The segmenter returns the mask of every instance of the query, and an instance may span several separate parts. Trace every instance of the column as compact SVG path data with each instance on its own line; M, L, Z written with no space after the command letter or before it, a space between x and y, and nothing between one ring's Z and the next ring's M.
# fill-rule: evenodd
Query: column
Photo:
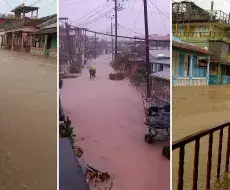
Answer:
M222 80L221 79L221 63L218 63L218 82L220 85Z
M11 50L14 50L14 40L15 36L13 32L12 35L12 45Z
M45 36L45 40L43 50L44 48L44 55L46 53L47 41L48 37L47 33Z
M207 70L206 74L207 80L207 85L209 85L209 80L210 66L210 56L208 56L207 63Z
M189 82L191 87L193 78L192 74L193 62L193 55L190 55L190 60L189 71L189 75L190 81ZM198 60L198 59L197 58L197 60Z
M25 33L21 32L21 51L23 51L23 34Z

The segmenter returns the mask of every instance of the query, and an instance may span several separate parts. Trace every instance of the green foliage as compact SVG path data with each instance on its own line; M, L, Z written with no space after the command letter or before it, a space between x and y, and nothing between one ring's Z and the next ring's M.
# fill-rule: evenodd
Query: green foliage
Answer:
M136 69L135 73L132 74L130 80L131 84L136 85L138 85L146 82L146 68L144 67L140 67Z

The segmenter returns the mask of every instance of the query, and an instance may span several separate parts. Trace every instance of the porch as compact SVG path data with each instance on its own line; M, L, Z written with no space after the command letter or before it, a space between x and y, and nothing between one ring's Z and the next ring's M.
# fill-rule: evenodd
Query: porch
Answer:
M32 45L30 49L30 53L33 55L40 55L44 56L57 57L57 33L41 33L33 35L32 40Z
M202 56L195 54L191 52L187 52L173 51L173 59L172 63L173 71L173 86L201 86L208 85L209 77L209 56Z
M29 52L30 48L31 33L30 32L26 32L22 30L17 30L19 31L10 31L6 32L4 44L5 49L13 50L18 51L20 51Z
M226 84L230 84L230 64L221 62L222 63L218 62L215 62L211 60L210 67L209 84L215 84L213 85L221 84L225 85Z

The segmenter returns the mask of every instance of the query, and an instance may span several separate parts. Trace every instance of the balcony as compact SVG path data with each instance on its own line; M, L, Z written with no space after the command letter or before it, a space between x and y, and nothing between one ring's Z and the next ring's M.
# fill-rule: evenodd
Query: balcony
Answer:
M202 40L218 40L223 41L229 43L230 43L230 33L228 32L173 32L173 35L183 39L189 39L193 40L192 39L201 41Z
M208 190L213 189L230 189L229 181L230 143L230 122L227 122L220 125L212 127L208 129L190 135L184 138L180 139L173 143L172 148L173 152L178 151L178 156L176 160L179 160L178 164L178 168L177 181L174 181L174 185L177 185L177 190L183 190L188 180L192 181L192 185L191 189L195 190L200 189L204 189ZM188 160L184 157L192 150L187 147L194 147L193 152L194 156L192 157L193 161L193 166L189 172L186 170L188 165Z

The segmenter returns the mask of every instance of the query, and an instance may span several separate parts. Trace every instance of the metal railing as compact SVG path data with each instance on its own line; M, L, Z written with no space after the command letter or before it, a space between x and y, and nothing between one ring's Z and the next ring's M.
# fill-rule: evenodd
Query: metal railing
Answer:
M207 136L209 137L208 144L208 158L207 162L206 179L206 189L210 189L211 183L210 184L211 178L212 163L213 147L213 134L218 131L220 132L219 135L218 152L217 171L217 175L216 177L219 181L220 177L221 167L222 155L223 139L224 129L227 129L227 145L225 165L224 172L228 173L229 172L230 140L230 121L223 124L195 133L177 141L173 142L172 146L172 150L180 149L179 150L179 163L178 174L177 189L179 190L183 190L184 186L184 170L185 146L191 143L195 142L194 158L193 177L193 190L197 190L198 188L198 177L199 169L198 171L199 163L200 142L203 137Z
M230 33L228 32L173 32L174 37L175 36L182 37L188 37L203 38L215 39L217 38L221 39L222 38L229 40L230 40Z

